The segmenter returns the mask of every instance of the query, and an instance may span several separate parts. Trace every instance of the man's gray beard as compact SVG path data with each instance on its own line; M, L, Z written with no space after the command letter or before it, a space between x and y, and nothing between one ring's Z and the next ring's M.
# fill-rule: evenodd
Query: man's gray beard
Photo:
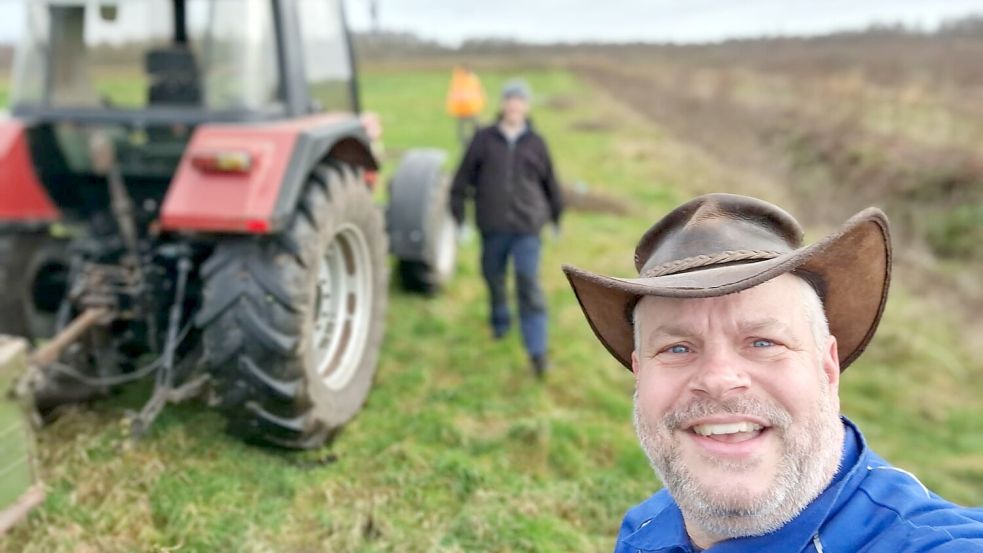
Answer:
M777 530L792 520L825 489L836 472L841 457L843 429L828 389L824 386L824 392L812 417L807 420L797 421L793 429L791 415L781 407L750 398L721 402L698 400L666 414L657 430L644 416L635 392L635 426L641 445L657 474L681 509L688 524L695 524L715 542L733 538L762 535ZM761 496L753 497L744 490L723 493L705 488L682 461L679 442L673 438L673 430L694 419L720 413L733 413L759 417L770 423L784 447L773 484ZM734 471L749 470L761 460L742 462L706 458L720 467Z

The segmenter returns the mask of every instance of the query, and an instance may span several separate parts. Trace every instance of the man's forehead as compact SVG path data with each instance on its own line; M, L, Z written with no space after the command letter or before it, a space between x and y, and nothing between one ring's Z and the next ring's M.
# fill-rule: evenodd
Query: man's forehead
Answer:
M675 322L690 317L699 317L714 313L718 314L725 313L736 322L743 325L760 325L766 322L785 324L791 324L800 317L801 310L790 308L804 301L801 295L802 287L794 276L783 275L759 285L737 293L717 297L699 298L675 298L655 296L644 296L638 301L636 313L648 321L661 322Z
M752 334L767 333L791 337L796 335L791 322L769 317L763 318L749 318L737 320L728 320L718 324L725 332L738 334L743 336ZM703 336L712 331L707 325L693 320L678 319L666 320L646 326L653 328L647 334L652 337L661 336L678 338L687 337Z

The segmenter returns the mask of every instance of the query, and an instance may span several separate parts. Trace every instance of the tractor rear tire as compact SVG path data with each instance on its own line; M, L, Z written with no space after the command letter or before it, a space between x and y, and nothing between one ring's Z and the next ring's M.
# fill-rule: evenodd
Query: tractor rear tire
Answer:
M387 243L383 218L363 180L347 165L333 162L317 167L310 176L293 219L279 235L226 239L219 243L201 270L204 286L203 306L195 321L202 330L205 363L213 377L212 398L227 415L229 431L252 442L304 450L320 446L360 410L372 385L384 330L388 286Z
M49 338L55 331L55 315L68 286L67 279L70 262L65 241L55 239L44 233L0 233L0 334L9 334L35 339Z
M25 236L13 234L1 234L0 239L0 334L6 334L24 337L30 337L25 300L29 294L26 279L25 268L29 262L33 253L37 246L37 238L33 236Z

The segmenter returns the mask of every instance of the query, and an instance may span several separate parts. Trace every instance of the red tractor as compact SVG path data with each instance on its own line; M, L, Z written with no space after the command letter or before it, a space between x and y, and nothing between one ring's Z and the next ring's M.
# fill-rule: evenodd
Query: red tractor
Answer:
M340 0L27 0L25 34L16 54L8 120L0 122L0 332L47 340L25 385L43 413L63 403L88 399L140 378L154 379L153 393L134 421L136 431L144 430L165 403L200 392L226 414L230 431L249 440L291 448L318 447L360 409L371 387L384 330L391 248L406 288L433 294L454 269L455 242L441 151L423 150L408 152L391 182L386 217L372 198L378 167L360 105L352 48Z

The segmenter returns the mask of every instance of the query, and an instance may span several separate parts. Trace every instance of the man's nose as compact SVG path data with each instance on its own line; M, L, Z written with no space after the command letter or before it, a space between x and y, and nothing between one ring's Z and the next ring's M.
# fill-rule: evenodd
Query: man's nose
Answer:
M744 366L744 360L736 353L725 347L717 347L705 351L700 363L698 370L691 380L691 391L697 394L722 399L744 392L749 388L750 380Z

